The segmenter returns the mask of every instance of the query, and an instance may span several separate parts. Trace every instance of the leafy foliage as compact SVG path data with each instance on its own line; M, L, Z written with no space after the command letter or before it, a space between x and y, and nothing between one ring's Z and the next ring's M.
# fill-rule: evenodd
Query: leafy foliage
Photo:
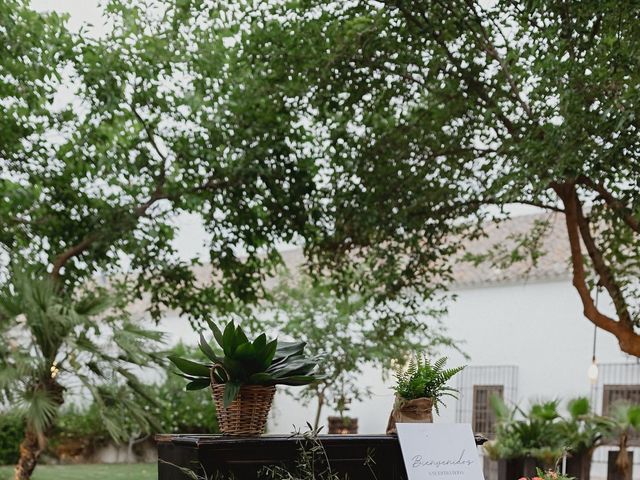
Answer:
M202 352L212 363L204 364L196 362L174 355L168 357L188 381L187 390L195 390L209 387L212 379L217 383L225 383L224 398L225 407L231 404L236 397L242 385L305 385L321 379L311 372L317 367L317 360L304 356L305 342L279 342L275 339L268 341L265 333L256 337L253 343L249 340L239 324L237 327L231 319L222 332L213 322L207 321L214 338L223 351L217 353L201 333L200 348Z
M108 277L130 301L150 292L150 313L157 319L166 305L196 319L208 317L213 309L231 309L237 301L254 301L263 296L262 278L281 261L275 245L292 240L306 231L316 170L314 163L297 161L288 143L302 139L295 131L280 131L278 117L290 114L256 90L247 89L252 71L230 68L225 44L235 33L218 6L210 4L207 16L195 11L204 3L108 1L103 10L107 32L97 38L70 32L62 15L35 13L27 0L9 0L0 6L0 67L6 74L0 82L0 125L3 133L0 144L0 250L3 254L0 274L8 272L5 256L43 267L69 292L97 274ZM176 255L177 214L193 214L205 225L209 258L205 259L218 273L198 283L192 269L204 259L185 260Z
M0 465L4 465L15 464L19 457L19 445L24 436L25 430L25 425L24 418L18 415L4 412L0 414Z
M492 458L508 459L530 456L542 461L545 465L552 466L567 452L577 453L591 450L601 443L607 432L608 420L592 413L588 399L580 397L568 401L568 418L559 414L559 401L556 400L533 404L527 412L517 407L509 409L500 397L494 397L490 400L497 419L496 439L484 445L486 450Z
M540 208L562 219L568 235L575 284L589 320L616 336L623 351L640 356L640 308L637 278L640 259L640 139L637 135L639 64L636 47L640 35L637 4L621 13L616 1L562 3L524 0L426 2L406 0L336 2L278 0L271 2L245 2L227 7L240 32L233 61L253 69L252 89L259 90L267 102L279 102L291 115L277 129L304 128L309 136L294 149L302 161L319 161L322 172L313 233L305 247L318 272L333 271L341 287L348 278L353 289L376 289L378 299L398 298L409 303L416 292L428 299L450 283L452 264L463 256L462 245L482 233L487 221L504 219L513 204ZM496 264L539 259L540 238L549 230L539 225L516 240L510 251L498 247ZM614 303L616 315L612 317L595 307L591 289L599 281Z
M397 383L394 389L397 395L405 400L409 400L426 397L433 399L435 409L439 414L439 405L444 405L443 397L450 397L457 398L457 390L451 387L447 386L447 382L454 376L466 367L461 366L448 369L444 368L447 361L446 357L441 358L432 363L429 357L425 354L418 354L411 358L406 368L398 370L396 374Z

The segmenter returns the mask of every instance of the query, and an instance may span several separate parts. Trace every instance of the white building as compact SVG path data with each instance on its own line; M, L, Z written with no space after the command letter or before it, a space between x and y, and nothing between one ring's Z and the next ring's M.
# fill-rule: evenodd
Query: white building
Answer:
M622 395L640 402L640 364L636 358L622 354L615 338L607 332L597 331L596 356L599 367L597 385L592 385L587 375L592 358L594 327L582 314L582 306L570 278L568 243L562 217L552 218L552 225L543 248L547 253L534 268L524 263L502 270L485 266L477 267L467 264L456 267L454 292L458 298L451 306L445 324L451 337L463 341L459 344L469 359L453 349L441 352L449 357L449 366L464 364L470 365L457 379L460 396L459 400L451 400L435 422L471 422L477 432L490 430L492 420L487 406L488 393L500 392L506 400L524 406L531 400L560 398L564 401L577 396L590 396L599 412L614 400ZM393 401L390 385L393 379L383 380L381 372L370 370L361 380L372 387L374 395L371 399L351 405L349 415L358 418L360 433L383 433ZM276 397L269 428L271 433L286 433L313 421L315 406L304 407L281 391ZM537 215L529 215L515 218L491 228L487 238L469 245L469 250L477 252L486 250L492 244L508 242L510 235L530 229ZM606 477L606 453L598 451L594 458L593 480ZM168 317L162 325L187 341L195 338L184 332L184 323ZM295 250L283 253L286 263L294 267L302 262L301 252ZM640 451L635 452L636 478L640 478ZM608 306L608 300L601 294L600 305ZM324 410L323 420L333 412Z

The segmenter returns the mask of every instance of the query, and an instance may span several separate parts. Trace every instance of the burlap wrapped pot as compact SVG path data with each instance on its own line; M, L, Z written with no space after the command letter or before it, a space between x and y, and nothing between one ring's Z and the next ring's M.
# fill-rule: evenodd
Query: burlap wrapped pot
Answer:
M387 434L396 434L396 423L433 423L433 418L432 412L433 408L433 399L425 397L409 400L400 397L396 397L395 403L390 415L386 431Z

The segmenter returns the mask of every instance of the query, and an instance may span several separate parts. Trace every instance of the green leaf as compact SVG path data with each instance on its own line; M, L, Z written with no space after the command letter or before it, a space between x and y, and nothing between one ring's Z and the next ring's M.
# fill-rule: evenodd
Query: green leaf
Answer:
M267 369L272 364L274 356L276 352L278 344L278 340L273 340L265 346L263 361L263 369Z
M233 358L237 360L242 361L253 363L257 360L257 356L254 348L252 344L247 342L248 343L243 343L238 346L233 356Z
M323 378L319 376L299 375L297 376L291 376L277 379L277 383L279 384L293 386L298 386L310 384L323 379Z
M242 345L246 343L250 343L246 335L242 329L240 325L239 324L236 328L235 336L236 338L236 347L240 345Z
M223 404L226 409L236 398L240 390L241 385L237 383L233 382L229 382L225 384L223 396Z
M263 333L257 337L256 338L253 343L253 346L256 352L261 355L263 350L266 346L267 343L266 338L267 338L265 333Z
M274 356L274 361L283 359L288 357L294 355L302 354L306 345L306 342L278 342L277 349Z
M200 333L200 341L199 343L200 349L204 354L208 358L215 363L220 363L221 359L216 355L214 351L211 347L202 333Z
M209 327L213 334L216 341L222 349L223 345L223 335L222 333L216 324L209 319L205 319Z
M173 355L168 357L171 362L179 369L186 374L191 375L198 377L208 377L210 374L210 366L202 364L186 359Z
M236 346L235 341L235 328L232 320L226 326L223 335L223 340L221 346L226 356L232 356L235 351Z
M186 385L186 390L190 391L199 390L206 388L210 386L210 379L201 378L197 379L190 382Z

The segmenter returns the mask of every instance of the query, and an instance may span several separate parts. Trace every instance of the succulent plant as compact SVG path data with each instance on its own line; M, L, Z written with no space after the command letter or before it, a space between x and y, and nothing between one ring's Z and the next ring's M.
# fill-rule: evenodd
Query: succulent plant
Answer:
M209 387L212 381L225 385L223 401L226 408L236 397L242 385L257 385L268 386L280 384L297 386L309 384L322 379L312 373L317 365L317 359L304 355L305 342L280 342L276 339L268 340L264 333L250 341L240 326L230 321L222 332L213 322L207 321L216 342L222 350L221 352L211 345L201 333L199 347L211 363L204 364L176 356L169 356L170 361L183 373L177 373L189 381L186 390L197 390Z

